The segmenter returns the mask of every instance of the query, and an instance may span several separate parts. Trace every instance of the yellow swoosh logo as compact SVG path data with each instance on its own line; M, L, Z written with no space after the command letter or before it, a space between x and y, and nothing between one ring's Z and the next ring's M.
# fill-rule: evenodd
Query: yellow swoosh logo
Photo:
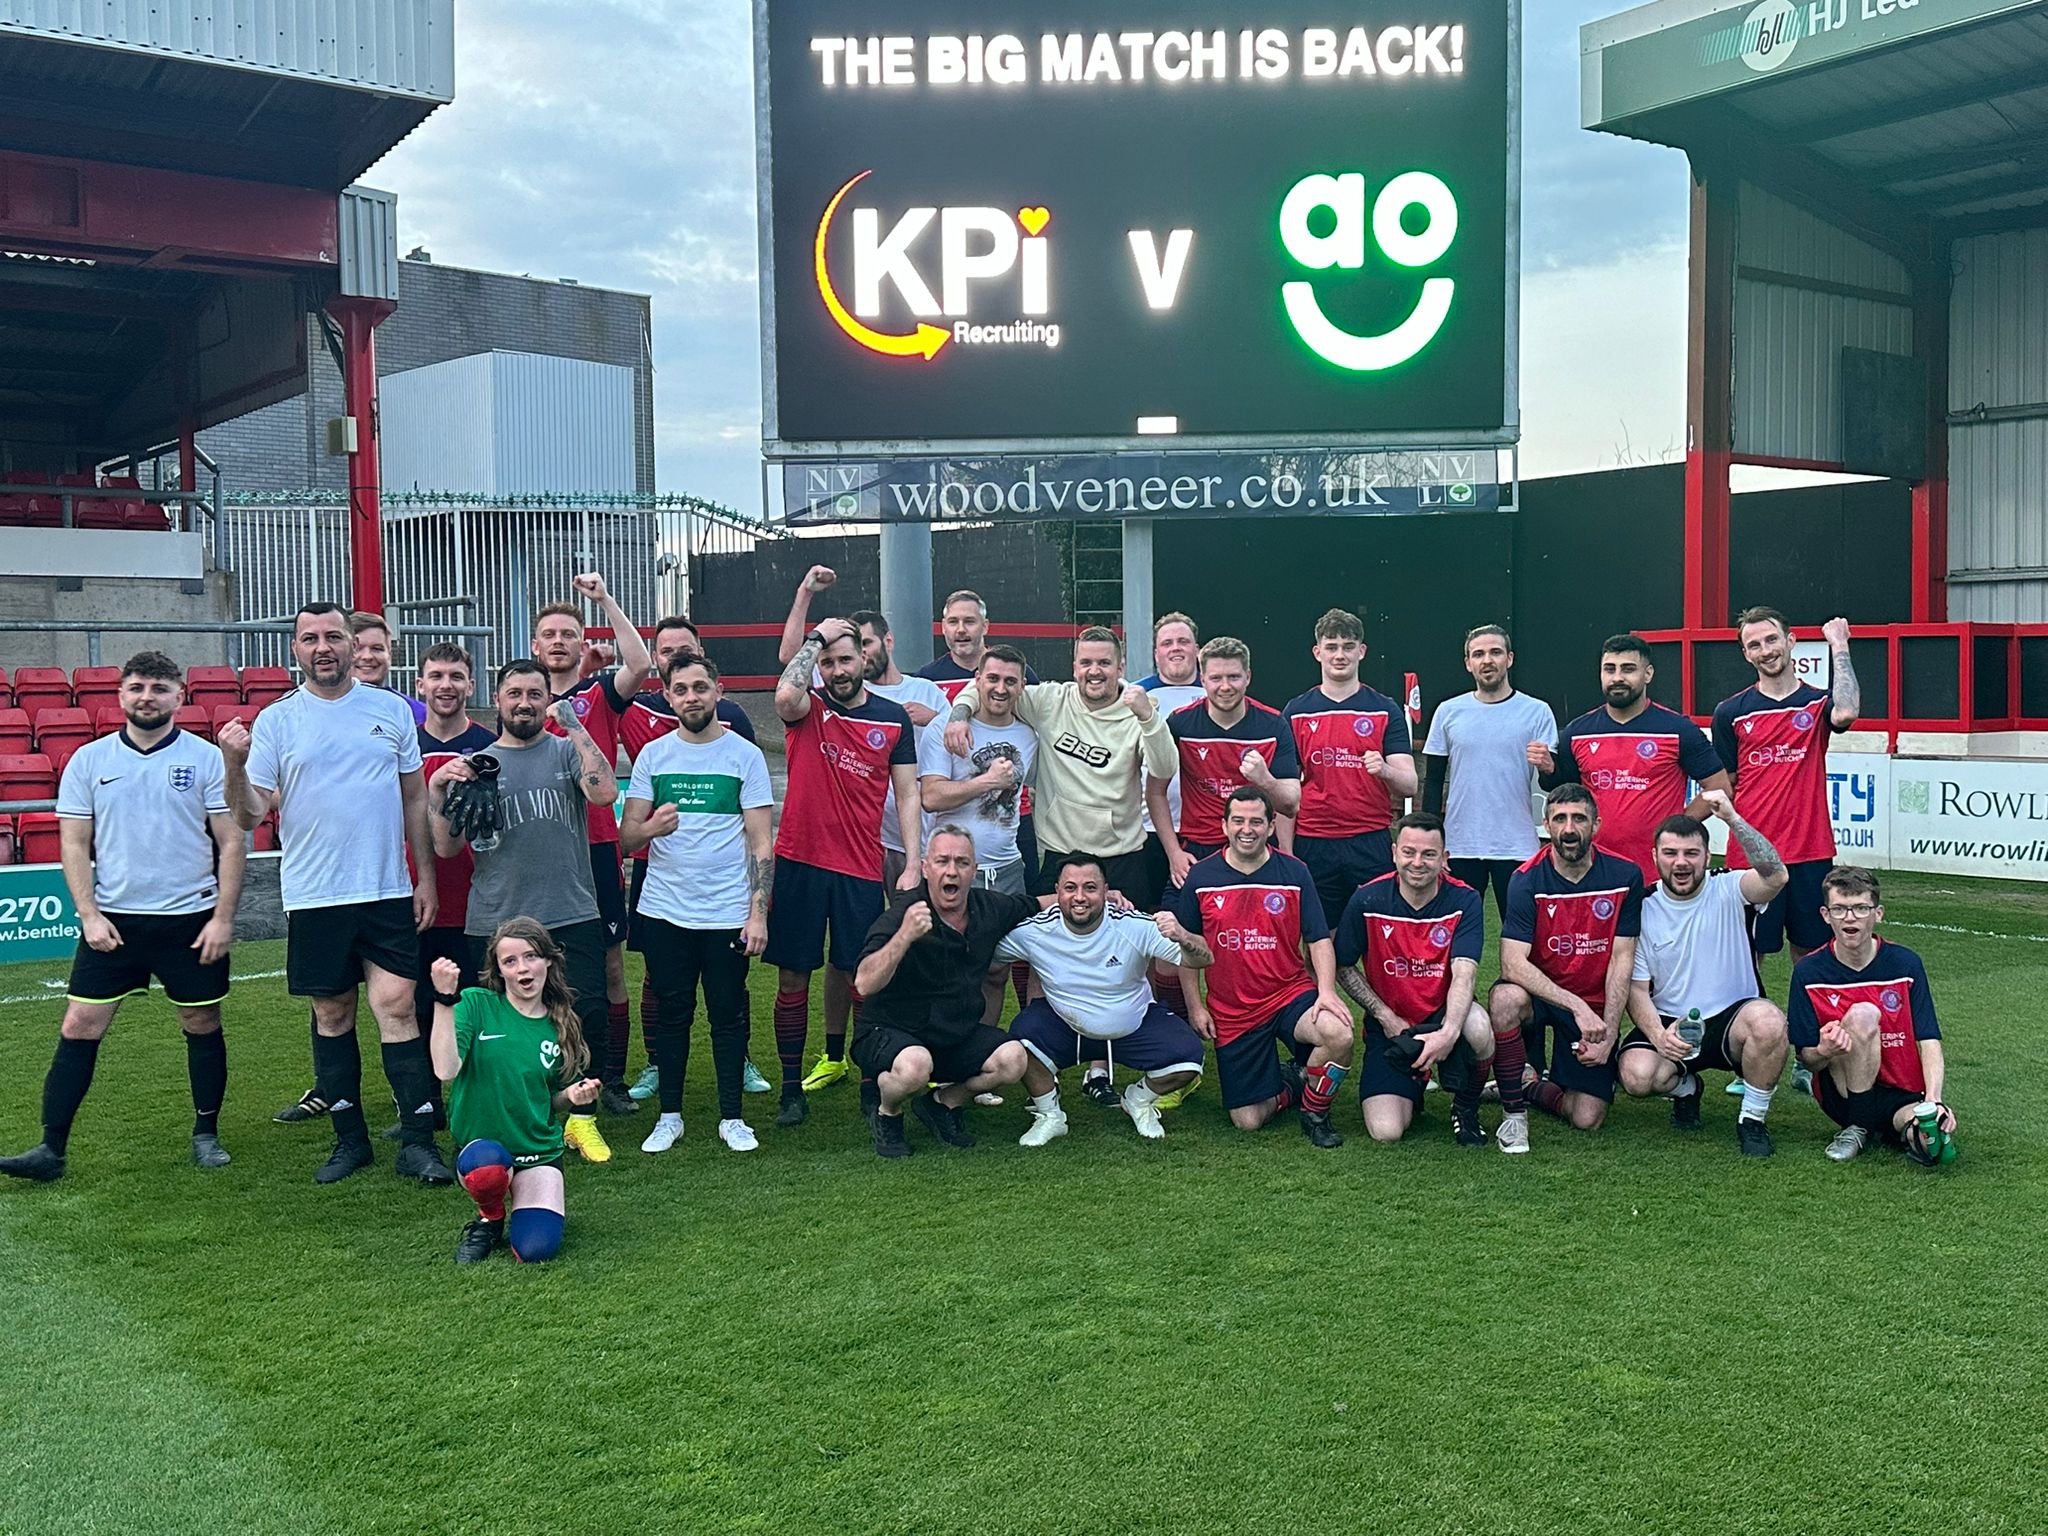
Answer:
M836 294L827 269L826 250L829 227L838 206L847 193L872 171L864 170L847 181L828 202L817 229L814 248L814 263L817 286L828 311L843 331L857 343L880 354L905 357L921 355L929 362L950 339L950 332L944 328L921 322L912 334L896 335L879 332L863 324L846 309Z

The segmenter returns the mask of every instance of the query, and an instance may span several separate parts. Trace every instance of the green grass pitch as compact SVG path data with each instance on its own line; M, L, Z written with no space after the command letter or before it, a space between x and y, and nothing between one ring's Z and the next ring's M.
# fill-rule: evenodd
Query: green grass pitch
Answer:
M309 1182L329 1133L269 1123L308 1078L305 1011L284 995L281 944L244 946L229 1015L228 1171L192 1169L182 1047L161 999L129 1005L111 1034L60 1185L0 1187L0 1532L291 1533L929 1532L2038 1533L2048 1504L2040 1398L2048 1341L2042 1274L2048 1131L2032 1048L2048 989L2048 896L2038 888L1888 876L1889 933L1925 954L1945 1026L1963 1156L1938 1176L1876 1151L1843 1168L1820 1155L1833 1127L1787 1088L1774 1106L1775 1160L1741 1160L1716 1079L1702 1137L1675 1137L1663 1103L1626 1103L1590 1138L1536 1115L1531 1157L1455 1148L1439 1097L1409 1143L1375 1148L1342 1100L1343 1150L1318 1154L1292 1125L1234 1133L1206 1085L1153 1146L1067 1088L1073 1134L1036 1154L1017 1147L1022 1101L972 1114L982 1145L953 1153L911 1128L916 1157L886 1165L869 1150L850 1083L814 1096L810 1125L777 1133L769 1097L748 1101L763 1148L737 1157L716 1143L707 1043L697 1040L683 1144L659 1160L636 1150L651 1114L609 1122L615 1163L569 1168L569 1239L551 1267L450 1264L466 1200L397 1181L385 1143L376 1169L329 1190ZM0 968L0 1144L32 1143L63 966ZM754 977L756 1053L772 1073L768 977ZM368 1096L385 1095L371 1049Z

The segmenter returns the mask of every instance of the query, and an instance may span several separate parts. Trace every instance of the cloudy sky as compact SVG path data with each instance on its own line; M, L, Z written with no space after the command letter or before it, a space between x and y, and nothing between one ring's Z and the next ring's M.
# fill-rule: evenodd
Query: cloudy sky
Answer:
M457 31L457 96L364 179L400 194L401 250L424 244L441 263L580 280L654 296L658 486L759 510L759 385L749 9L743 0L462 0ZM1621 6L1590 0L1524 0L1523 474L1536 475L1677 457L1683 445L1685 166L1678 152L1586 132L1578 127L1578 25Z

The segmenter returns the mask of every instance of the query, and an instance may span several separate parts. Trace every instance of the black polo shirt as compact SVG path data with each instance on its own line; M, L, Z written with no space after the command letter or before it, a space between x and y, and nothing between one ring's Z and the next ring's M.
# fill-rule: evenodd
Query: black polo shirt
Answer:
M984 1007L982 985L999 943L1015 927L1041 910L1036 900L975 887L968 892L965 932L957 931L932 908L933 926L929 933L909 947L888 986L862 999L861 1029L886 1028L902 1031L930 1047L960 1044L981 1024ZM877 953L897 934L909 906L920 900L931 903L928 887L892 892L891 903L872 925L862 947L862 959Z

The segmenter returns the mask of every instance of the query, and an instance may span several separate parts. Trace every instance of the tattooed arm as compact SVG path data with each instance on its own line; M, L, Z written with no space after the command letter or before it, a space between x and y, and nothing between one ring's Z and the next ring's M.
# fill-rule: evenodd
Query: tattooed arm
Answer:
M552 715L576 753L578 768L578 787L587 803L598 806L610 806L618 799L616 765L607 760L568 700L558 700L553 707Z
M768 914L771 908L775 873L771 839L772 807L760 806L743 810L743 830L746 847L746 870L749 899L749 914L742 931L742 944L749 956L758 956L766 947Z
M1823 634L1829 647L1832 673L1831 722L1835 731L1846 731L1854 725L1860 714L1860 685L1851 660L1849 623L1838 616L1823 626Z
M1728 824L1731 839L1741 847L1751 866L1740 875L1743 899L1759 907L1770 901L1787 883L1788 873L1782 858L1771 842L1741 817L1726 794L1718 790L1705 790L1700 797L1711 813Z

